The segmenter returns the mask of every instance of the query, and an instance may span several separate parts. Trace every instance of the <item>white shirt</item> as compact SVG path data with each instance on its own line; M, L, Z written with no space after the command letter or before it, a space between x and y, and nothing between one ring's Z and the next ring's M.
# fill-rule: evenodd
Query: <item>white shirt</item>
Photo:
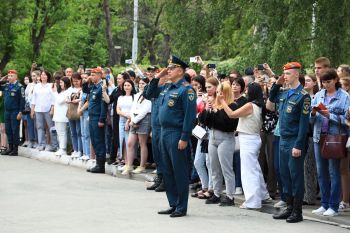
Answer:
M244 117L240 117L238 123L236 132L237 131L243 133L256 135L260 135L260 133L262 125L262 118L261 114L263 109L255 104L251 103L253 107L253 111L252 114L249 115Z
M136 124L140 122L147 114L151 112L152 104L150 100L145 99L141 96L143 92L139 92L134 96L134 100L132 104L131 113L131 121Z
M66 91L66 96L70 97L68 98L71 99L71 95L73 94L80 93L82 89L81 88L69 87ZM79 98L80 100L80 97Z
M52 89L52 83L42 84L43 83L39 83L35 85L31 102L32 105L36 105L34 111L37 112L49 112L51 107L51 106L55 104L55 100Z
M68 118L66 116L68 108L68 104L65 102L67 95L67 90L59 93L55 92L54 93L55 100L54 109L53 121L56 122L68 122Z
M121 96L118 98L117 105L120 109L122 112L126 113L130 113L131 111L133 100L132 96Z
M26 102L31 103L31 101L35 85L37 84L33 83L29 83L26 88L25 91L25 98Z

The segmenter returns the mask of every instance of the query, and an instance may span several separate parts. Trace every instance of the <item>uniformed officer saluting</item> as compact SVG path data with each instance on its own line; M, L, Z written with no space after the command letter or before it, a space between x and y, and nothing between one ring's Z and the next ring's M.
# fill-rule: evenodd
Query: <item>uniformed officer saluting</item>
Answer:
M22 117L22 111L24 110L25 100L24 88L17 80L17 70L9 70L7 79L9 83L1 83L0 88L4 95L5 120L5 127L6 133L8 140L9 148L1 154L3 155L18 156L19 134L20 121Z
M301 66L298 62L292 62L284 65L284 75L279 78L270 91L269 101L279 104L280 144L280 171L282 180L283 192L286 196L287 207L282 213L273 215L273 219L286 219L287 222L292 223L303 221L302 212L302 206L304 194L304 169L305 145L309 121L310 107L310 97L299 81L299 77ZM288 85L290 89L283 91L279 91L284 82Z
M83 92L89 94L89 102L88 106L89 120L89 128L91 140L92 145L95 151L96 157L96 163L95 167L87 169L88 172L97 173L105 173L106 150L104 129L105 125L107 105L103 99L102 86L103 83L101 79L102 77L102 72L101 68L96 68L91 70L91 75L88 79L92 81L92 85L87 82L83 84Z
M159 120L161 127L161 150L163 161L163 176L165 187L170 209L158 212L158 214L168 214L172 217L181 217L186 215L188 203L189 158L190 154L189 149L189 142L193 126L194 126L196 115L196 96L194 90L187 81L183 78L187 64L175 56L171 56L168 67L160 72L151 82L148 88L150 93L154 93L154 98L159 97ZM159 79L167 74L171 82L162 86L158 86Z

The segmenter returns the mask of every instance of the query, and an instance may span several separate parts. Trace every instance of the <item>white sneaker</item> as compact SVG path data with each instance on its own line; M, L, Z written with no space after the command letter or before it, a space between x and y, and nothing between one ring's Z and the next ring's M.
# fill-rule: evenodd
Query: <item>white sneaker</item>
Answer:
M285 201L281 200L280 201L274 204L274 208L285 208L287 205Z
M60 149L54 154L57 156L62 156L63 155L63 151Z
M236 187L235 192L234 194L237 195L242 195L243 193L242 187Z
M86 155L84 155L80 158L84 161L90 160L88 159L90 158Z
M321 207L317 209L312 211L313 214L319 215L323 215L323 213L327 211L326 210L322 205Z
M333 210L334 209L328 208L327 211L326 210L323 214L323 216L333 217L338 215L338 213Z
M78 153L79 152L74 151L71 156L73 158L75 158L80 157Z
M348 204L343 201L341 201L339 205L339 210L337 210L342 212L345 211L349 208Z

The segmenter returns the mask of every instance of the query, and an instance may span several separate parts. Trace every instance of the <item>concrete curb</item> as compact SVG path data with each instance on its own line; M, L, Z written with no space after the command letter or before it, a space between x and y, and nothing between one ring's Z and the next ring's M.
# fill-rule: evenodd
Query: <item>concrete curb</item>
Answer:
M71 156L56 156L54 152L43 151L39 151L35 149L19 147L19 155L24 157L38 160L43 161L47 161L63 165L70 166L86 170L88 168L94 166L96 162L94 160L84 161L77 158L71 158ZM304 219L337 226L345 228L350 230L350 212L342 212L340 216L332 217L319 216L314 214L313 215L311 211L317 206L310 207L303 207L303 213ZM125 176L121 175L121 172L117 170L117 166L111 165L105 165L106 174L119 178L129 179L147 182L151 180L155 176L151 172L140 174L130 174L129 176ZM278 212L278 209L272 207L275 201L268 204L262 205L261 212L273 214ZM236 195L235 198L235 202L237 207L241 205L244 201L244 195Z

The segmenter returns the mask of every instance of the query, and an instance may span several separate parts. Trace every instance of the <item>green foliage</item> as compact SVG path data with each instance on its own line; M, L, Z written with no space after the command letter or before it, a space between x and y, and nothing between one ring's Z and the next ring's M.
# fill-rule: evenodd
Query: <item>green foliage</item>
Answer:
M282 0L185 0L139 0L139 46L138 62L146 66L151 63L165 65L170 52L176 54L186 61L192 56L200 55L204 60L210 60L217 64L218 72L227 74L232 68L242 71L247 67L266 62L278 73L285 62L292 61L301 61L306 70L312 68L314 59L319 56L328 56L334 66L344 63L350 63L350 16L348 12L350 0L304 0L300 1ZM0 10L0 69L6 66L5 70L15 67L22 76L27 73L33 60L33 41L31 32L35 32L38 37L41 26L48 24L43 40L40 44L39 54L35 61L43 64L46 69L53 71L70 67L77 68L78 64L84 64L88 67L108 64L108 47L106 42L104 13L102 7L102 0L11 0L3 1ZM133 1L127 0L110 1L111 21L114 45L122 47L121 61L131 58L131 50L133 31ZM33 21L35 12L38 12L38 21ZM121 66L114 69L119 71L126 68ZM41 4L36 8L37 1Z

